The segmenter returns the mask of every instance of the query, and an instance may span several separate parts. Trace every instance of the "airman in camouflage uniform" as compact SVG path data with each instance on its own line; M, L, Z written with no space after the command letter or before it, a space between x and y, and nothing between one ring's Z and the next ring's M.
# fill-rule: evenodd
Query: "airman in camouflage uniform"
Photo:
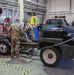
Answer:
M16 54L16 58L19 58L19 53L20 41L21 37L23 34L24 33L23 30L22 26L19 22L19 20L15 20L17 21L9 26L11 27L8 28L8 33L10 33L11 39L11 58L14 58L14 50Z
M27 39L28 42L32 42L30 41L35 39L34 38L33 27L27 22L29 21L25 21L24 25L25 23L24 32L28 31L30 35L30 39L31 40Z

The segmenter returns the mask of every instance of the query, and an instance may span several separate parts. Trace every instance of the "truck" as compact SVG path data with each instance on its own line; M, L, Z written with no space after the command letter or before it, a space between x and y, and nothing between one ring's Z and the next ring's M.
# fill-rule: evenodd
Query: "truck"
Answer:
M25 40L21 40L21 48L19 48L23 50L23 53L26 51L31 54L34 52L32 51L30 51L37 47L40 49L40 58L42 62L45 66L54 67L59 64L59 63L62 58L63 57L73 59L74 57L74 28L70 25L68 24L64 18L51 18L53 19L48 19L45 24L41 27L41 25L39 28L42 34L40 36L42 35L42 39L36 42L30 43L25 42ZM10 53L11 47L11 42L10 37L5 36L1 35L0 36L0 54L5 55L11 54ZM25 35L22 37L25 38ZM27 49L29 50L26 50Z
M40 50L41 48L40 53L40 58L42 62L45 66L54 67L59 64L60 61L62 57L63 55L63 57L73 59L74 57L74 30L73 26L68 24L66 20L63 18L51 18L53 19L48 19L44 25L42 27L42 39L39 43L39 45L38 43Z

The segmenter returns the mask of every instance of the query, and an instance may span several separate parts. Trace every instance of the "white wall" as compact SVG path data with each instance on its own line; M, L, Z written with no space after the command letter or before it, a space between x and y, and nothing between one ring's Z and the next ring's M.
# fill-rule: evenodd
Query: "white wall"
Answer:
M72 11L74 14L74 0L72 0Z
M49 14L50 10L49 10L51 6L50 7L51 0L45 0L46 9L47 11L45 15L44 22L44 24L49 17L50 17Z
M70 11L70 0L55 0L54 4L55 2L55 10L56 12L61 11Z
M55 15L59 16L62 15L60 16L65 15L66 17L66 19L68 23L72 22L74 19L74 0L72 0L71 9L70 11L70 0L47 0L46 5L47 12L45 17L46 19L54 17Z

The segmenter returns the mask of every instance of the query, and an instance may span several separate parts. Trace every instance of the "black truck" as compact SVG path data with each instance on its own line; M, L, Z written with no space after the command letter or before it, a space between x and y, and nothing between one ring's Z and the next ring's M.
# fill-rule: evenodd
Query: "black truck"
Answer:
M39 43L39 48L41 49L40 54L40 58L43 64L47 66L52 67L57 66L55 65L59 64L60 60L62 57L63 56L66 58L70 58L70 59L74 58L74 30L72 26L68 24L64 18L51 18L53 19L48 19L44 25L42 27L42 39Z
M40 40L36 43L35 42L33 43L27 43L23 40L21 40L21 49L25 48L29 50L26 51L30 52L30 50L31 50L35 47L36 49L36 47L40 48L40 58L43 64L47 66L52 67L57 66L55 65L59 64L60 61L62 57L63 56L67 58L71 58L70 59L74 58L74 30L72 26L67 23L65 19L61 18L54 18L52 19L48 19L45 24L44 24L40 30L41 30L42 34L42 39ZM0 54L5 55L6 55L10 54L11 46L10 37L5 36L1 35L0 36ZM24 36L23 36L24 38L26 37Z

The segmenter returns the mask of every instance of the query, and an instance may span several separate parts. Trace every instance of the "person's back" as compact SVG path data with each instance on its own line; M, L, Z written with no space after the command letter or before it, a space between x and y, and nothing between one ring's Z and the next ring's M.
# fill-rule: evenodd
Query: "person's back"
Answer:
M20 39L21 37L22 32L21 31L21 24L17 23L13 23L12 25L11 23L11 29L10 34L11 32L11 38L15 38Z

